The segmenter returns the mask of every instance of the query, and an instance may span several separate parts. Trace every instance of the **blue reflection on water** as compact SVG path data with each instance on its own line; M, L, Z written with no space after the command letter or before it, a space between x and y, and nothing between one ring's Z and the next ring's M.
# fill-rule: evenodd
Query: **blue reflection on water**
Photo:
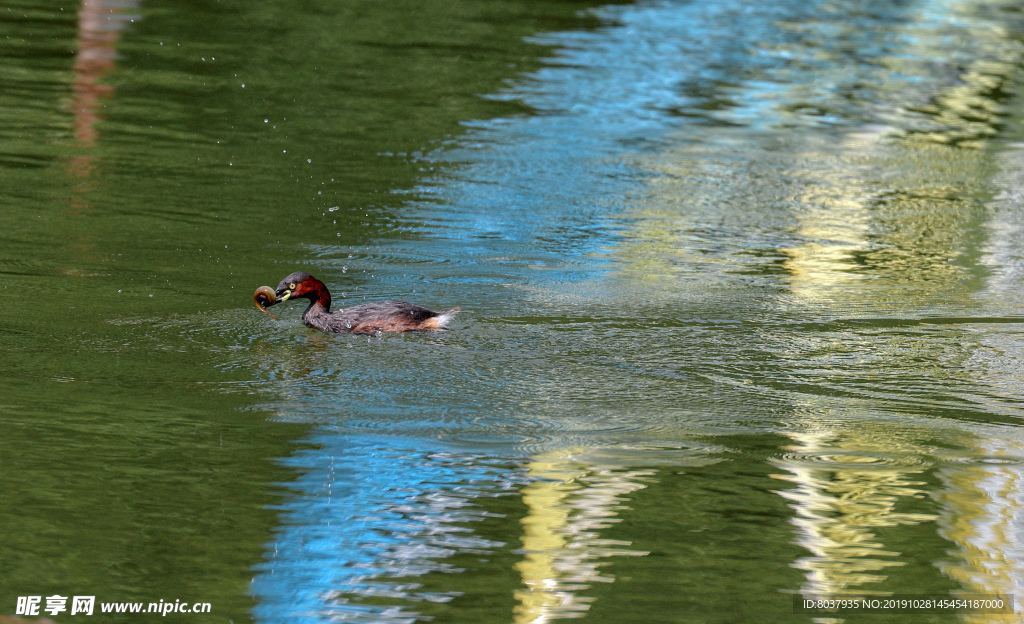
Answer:
M496 97L521 100L537 111L533 116L473 124L465 137L430 156L443 172L415 191L428 199L415 206L417 236L398 251L411 257L442 258L456 252L455 262L465 264L488 255L500 259L474 266L470 283L487 283L480 275L515 272L507 263L532 258L575 267L577 273L519 274L523 279L571 281L599 277L603 261L592 256L615 243L627 194L638 190L647 174L630 157L655 148L673 131L673 141L700 141L708 129L741 128L748 134L798 125L812 127L876 121L871 112L879 99L903 97L897 85L917 81L906 49L901 51L903 74L866 61L908 44L901 34L878 26L904 17L905 7L850 3L844 16L815 2L734 2L656 2L600 10L611 25L593 32L547 35L537 40L558 50L550 65ZM282 506L284 522L253 585L258 620L276 622L367 621L413 621L417 602L450 600L455 593L427 591L414 579L434 572L459 573L451 559L461 553L488 553L505 546L474 534L472 525L486 516L473 499L513 491L517 484L509 465L451 452L435 438L341 435L322 430L311 441L316 447L286 460L302 472L293 497ZM416 398L424 405L425 422L437 423L438 405L474 416L497 405L515 411L514 385L493 376L477 384L493 391L486 401L465 397L467 383L445 395L437 383L421 398L420 387L387 392L410 392L408 412ZM287 410L295 416L352 410L351 417L378 422L377 431L397 430L396 420L344 395L352 375L308 377L316 386L300 394L317 400ZM476 425L467 417L446 428L465 431Z
M740 2L656 2L599 11L610 25L594 32L545 35L536 41L558 49L550 65L496 97L522 100L537 111L533 116L472 124L468 134L430 157L445 164L442 176L426 180L415 194L427 198L415 207L417 240L406 243L405 252L429 257L449 253L457 241L460 261L489 255L550 261L575 268L551 277L565 282L594 278L603 263L592 254L614 244L623 197L638 187L643 177L628 156L656 144L662 134L684 122L675 112L691 98L679 86L697 81L716 84L753 62L748 50L775 33L770 25L789 14L814 12L814 3L780 4ZM522 483L507 466L446 451L437 439L339 435L321 430L311 441L317 448L300 452L286 462L302 471L294 497L282 505L283 523L253 584L259 622L410 622L417 619L416 602L451 600L455 594L426 591L414 578L434 572L458 573L450 558L460 553L486 553L503 546L474 534L471 526L485 517L473 499L512 491ZM343 380L312 376L327 385L301 394L320 398L318 404L288 409L291 413L319 414L336 408L330 398L346 392ZM352 416L381 420L380 431L388 430L387 418L368 410ZM501 264L490 269L506 273L509 267ZM543 275L528 274L530 281L545 280ZM518 529L509 529L509 536L518 540ZM480 264L476 276L489 268Z
M789 61L761 53L761 47L793 37L775 26L777 21L813 15L817 2L761 3L737 2L656 2L597 11L610 25L592 32L561 33L536 37L537 42L557 49L548 65L495 98L521 101L536 111L534 116L474 123L471 134L431 157L454 166L416 191L434 201L416 209L440 228L438 233L449 239L488 239L493 252L502 251L499 241L510 241L569 256L598 252L615 242L624 197L638 190L647 173L638 169L629 155L659 147L666 131L697 122L728 126L737 122L718 112L731 104L718 96L737 80ZM682 109L701 116L680 116Z
M296 495L281 506L283 524L269 549L267 562L260 565L252 588L260 603L254 612L258 620L276 622L322 622L333 621L408 622L417 616L409 607L423 601L446 602L457 594L424 590L414 578L433 572L453 573L462 571L447 560L459 553L487 555L504 545L475 535L471 525L488 516L473 500L483 496L498 496L515 488L515 471L495 460L443 450L427 451L421 441L369 436L342 436L324 431L308 441L317 448L302 451L284 462L304 472L293 485ZM381 597L393 604L380 605ZM360 604L365 599L375 600L372 604Z

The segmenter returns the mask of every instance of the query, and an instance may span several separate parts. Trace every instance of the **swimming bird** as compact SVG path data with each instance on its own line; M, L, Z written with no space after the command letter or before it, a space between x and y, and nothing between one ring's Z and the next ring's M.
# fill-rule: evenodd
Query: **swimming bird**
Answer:
M305 298L311 301L302 317L305 324L312 328L331 333L346 333L373 334L381 332L430 331L444 330L449 322L459 310L456 308L440 313L406 302L390 300L359 305L330 312L331 296L326 286L318 279L307 273L299 271L286 276L273 291L265 285L256 291L254 298L257 307L266 312L266 308L288 300Z

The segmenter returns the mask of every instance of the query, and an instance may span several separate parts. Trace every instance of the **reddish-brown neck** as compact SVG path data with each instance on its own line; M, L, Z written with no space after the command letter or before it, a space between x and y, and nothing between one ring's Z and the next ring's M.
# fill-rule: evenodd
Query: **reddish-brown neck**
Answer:
M304 283L305 288L302 297L310 299L311 303L306 312L318 305L323 307L324 311L329 312L331 304L331 296L326 286L314 277Z

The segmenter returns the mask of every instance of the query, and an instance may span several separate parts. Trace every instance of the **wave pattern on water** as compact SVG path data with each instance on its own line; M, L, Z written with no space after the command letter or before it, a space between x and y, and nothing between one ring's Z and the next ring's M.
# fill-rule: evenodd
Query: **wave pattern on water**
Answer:
M590 617L663 596L701 608L754 622L781 592L1016 591L1022 574L1019 513L1022 333L1020 135L1024 12L1005 1L693 2L656 0L597 9L571 23L593 27L530 37L550 58L486 97L429 86L473 75L510 75L506 50L490 43L502 10L526 10L506 1L437 32L407 27L428 9L374 13L368 5L313 2L312 13L255 10L236 20L273 35L273 45L250 47L243 39L160 44L160 30L178 18L188 34L208 23L183 9L139 7L145 21L120 12L117 49L131 61L77 77L87 114L75 120L72 48L48 43L47 33L74 37L70 16L0 10L3 71L12 87L0 95L0 176L13 181L0 251L0 276L25 299L47 288L66 297L9 318L0 331L14 438L46 453L10 452L19 463L62 449L75 459L94 437L130 434L84 475L107 475L109 462L132 467L131 488L156 481L213 509L199 518L227 534L258 502L217 509L220 498L246 489L234 482L208 495L216 475L249 476L243 460L224 468L221 430L189 445L209 425L206 404L227 395L234 457L247 458L250 431L305 425L312 431L282 463L296 478L276 509L281 519L251 586L257 622L538 621ZM309 269L329 285L339 307L390 297L461 312L449 332L394 336L328 336L302 326L300 304L280 305L279 323L251 308L255 272L272 284L295 268ZM57 458L60 473L26 463L49 480L48 501L58 500L74 460ZM193 451L150 466L150 457L167 453L168 439ZM184 533L195 516L173 507L164 515ZM722 578L749 580L743 597L720 582ZM459 75L454 64L463 56L484 59ZM29 46L37 51L25 68L14 62ZM147 543L156 554L180 534ZM105 570L130 568L115 554ZM192 117L197 97L212 105Z
M406 471L365 504L376 505L368 523L317 524L307 501L323 495L325 450L295 456L311 458L270 560L293 564L263 567L255 585L263 620L300 607L312 622L321 617L407 621L430 615L415 600L467 604L449 590L431 594L417 584L461 560L458 545L437 549L418 520L399 536L388 519L419 508L398 494L407 487L444 501L458 484L501 483L488 466L471 459L442 484L430 481L443 462L416 463L393 455L406 446L428 454L450 445L504 457L517 484L505 492L519 507L523 552L513 614L517 623L584 616L601 605L591 595L593 582L624 583L613 574L597 574L590 558L645 559L639 540L603 541L669 470L735 461L739 483L766 462L792 515L790 540L801 549L783 564L803 575L788 591L890 594L916 575L918 586L946 592L955 584L920 561L904 541L968 543L949 518L987 503L983 492L941 505L929 498L938 472L960 470L947 448L971 449L977 440L1024 416L1013 381L1020 320L1007 305L992 313L984 307L987 265L1004 266L980 246L994 166L987 145L1007 121L1005 95L1020 83L1019 20L996 20L1000 6L981 3L682 3L658 1L598 10L602 28L537 37L555 50L547 65L493 98L525 103L533 113L469 125L468 133L423 158L433 169L409 200L402 238L353 247L318 245L306 249L318 271L356 303L363 297L413 297L465 309L449 334L372 338L312 336L288 314L283 324L253 330L274 358L239 353L223 365L257 370L269 399L259 407L287 420L319 423L336 433L311 439L370 463L385 459ZM572 498L577 487L605 497L592 532ZM766 459L754 460L741 437L779 437ZM306 557L307 534L348 549ZM372 491L378 478L363 469L352 471L352 490ZM455 498L471 509L492 492L474 485ZM395 559L406 547L421 553L415 571ZM316 560L331 567L331 581L313 579ZM679 499L716 486L695 480ZM489 556L508 546L472 542ZM574 521L593 544L572 540ZM290 590L302 595L289 606L277 598ZM482 519L452 516L464 528ZM962 567L972 569L978 557L967 552ZM351 442L384 435L378 446ZM360 606L372 594L380 604Z

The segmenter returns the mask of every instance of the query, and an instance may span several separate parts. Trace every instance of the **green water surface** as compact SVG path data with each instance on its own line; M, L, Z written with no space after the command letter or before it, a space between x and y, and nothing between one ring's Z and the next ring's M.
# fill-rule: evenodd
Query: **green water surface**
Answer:
M23 1L0 5L0 525L0 622L24 596L95 595L98 602L209 602L210 614L39 614L60 622L547 622L1012 622L1019 614L795 614L793 597L1002 594L1024 597L1021 357L1024 353L1022 109L1024 13L1012 2L645 2L618 5L535 1L305 2ZM449 333L393 336L327 336L302 326L299 305L274 307L276 321L252 307L252 291L297 270L310 271L330 286L337 306L396 297L437 309L462 308Z

